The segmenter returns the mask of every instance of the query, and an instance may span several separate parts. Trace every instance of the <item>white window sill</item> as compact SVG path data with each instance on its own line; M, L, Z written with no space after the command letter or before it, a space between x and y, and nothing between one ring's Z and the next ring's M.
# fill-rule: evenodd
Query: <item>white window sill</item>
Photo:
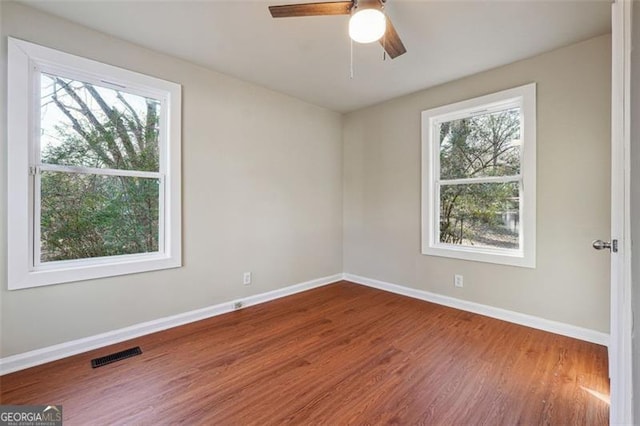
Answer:
M443 257L472 261L529 268L535 268L535 255L531 254L527 256L523 251L519 250L494 249L486 247L474 247L443 244L439 244L434 246L427 246L422 248L422 254Z
M8 285L8 290L14 290L93 279L137 273L180 267L182 266L181 259L156 253L151 254L131 255L69 261L52 262L41 266L39 268L21 273L14 272L9 274Z

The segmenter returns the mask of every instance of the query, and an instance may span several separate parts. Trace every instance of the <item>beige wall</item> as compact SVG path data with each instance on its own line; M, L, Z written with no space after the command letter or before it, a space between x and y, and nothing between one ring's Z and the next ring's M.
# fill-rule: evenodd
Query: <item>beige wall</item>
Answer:
M346 115L344 125L344 268L346 272L604 332L609 329L609 258L591 248L591 240L609 236L610 151L610 36L606 35L440 86L396 99ZM427 256L420 254L420 114L422 110L529 83L537 82L537 269L529 269ZM453 274L464 274L464 289L453 288Z
M110 37L14 3L0 1L1 29L0 103L2 107L0 140L0 270L0 358L340 272L351 273L607 332L609 303L607 257L592 250L590 241L609 234L609 178L610 36L605 36L355 112L344 116L259 87ZM6 35L20 38L183 84L183 268L10 292L6 291ZM425 109L531 82L538 82L538 265L535 270L424 256L420 254L420 112ZM241 273L252 270L255 282L249 288L241 285ZM465 288L453 288L453 273L464 274Z
M342 171L341 118L339 114L294 99L101 34L14 3L0 2L2 42L1 47L1 152L0 235L1 357L99 333L342 272ZM15 37L183 84L183 268L10 292L6 290L6 35ZM252 271L254 283L249 287L242 286L243 271Z

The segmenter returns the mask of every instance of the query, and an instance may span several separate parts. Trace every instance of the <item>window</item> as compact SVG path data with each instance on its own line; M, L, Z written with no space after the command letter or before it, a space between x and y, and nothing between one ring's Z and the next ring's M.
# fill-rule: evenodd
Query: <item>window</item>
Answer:
M473 99L424 111L422 115L422 174L422 254L535 268L535 225L536 197L535 158L536 154L535 83Z
M180 129L181 89L179 85L22 41L9 38L8 131L8 249L9 289L17 289L181 266L180 184Z

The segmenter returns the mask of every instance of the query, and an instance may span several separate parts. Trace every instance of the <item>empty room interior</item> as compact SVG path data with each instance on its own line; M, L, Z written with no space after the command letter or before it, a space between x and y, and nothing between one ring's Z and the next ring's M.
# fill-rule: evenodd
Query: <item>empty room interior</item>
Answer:
M1 206L0 213L0 424L27 418L27 411L57 424L471 424L639 424L640 349L632 315L640 303L640 262L631 242L640 235L640 156L638 146L640 103L640 51L630 49L640 33L640 6L629 0L453 1L362 0L319 3L311 1L107 1L0 1Z

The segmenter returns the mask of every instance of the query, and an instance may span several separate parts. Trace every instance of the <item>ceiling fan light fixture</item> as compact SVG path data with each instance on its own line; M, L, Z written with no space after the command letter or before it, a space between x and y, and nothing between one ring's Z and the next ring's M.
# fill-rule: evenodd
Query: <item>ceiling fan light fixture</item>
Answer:
M359 43L369 43L377 41L383 36L386 30L386 17L381 10L373 8L369 8L365 9L359 10L352 15L349 21L349 35L351 39Z
M407 50L388 16L384 13L386 4L389 0L327 0L308 3L294 4L288 4L269 6L269 10L273 18L282 18L310 16L350 15L349 26L349 35L352 40L361 43L370 43L378 41L388 56L392 59L404 54Z

